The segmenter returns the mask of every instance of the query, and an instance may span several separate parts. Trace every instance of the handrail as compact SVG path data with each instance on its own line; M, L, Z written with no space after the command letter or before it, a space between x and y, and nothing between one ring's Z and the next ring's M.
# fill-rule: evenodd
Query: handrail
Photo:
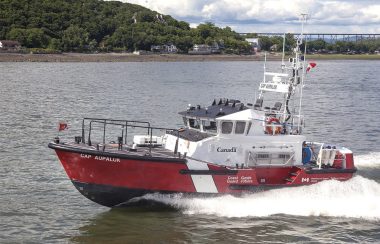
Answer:
M105 146L106 134L106 125L117 125L125 127L124 143L127 144L127 137L128 127L133 128L140 128L147 129L147 133L150 137L149 146L149 153L151 156L151 151L153 146L152 142L153 132L155 130L160 130L171 131L176 132L177 136L176 147L173 154L177 154L179 135L179 130L170 128L160 127L152 127L149 122L144 121L130 120L119 120L109 119L89 118L84 118L82 122L82 143L85 143L85 121L89 119L89 127L87 144L91 147L91 134L92 128L93 123L103 124L103 137L102 141ZM122 138L123 134L124 129L122 131Z
M98 118L85 117L82 121L82 142L85 143L85 121L87 120L91 120L90 123L90 131L91 129L91 123L92 121L103 122L108 122L106 121L113 122L121 122L125 123L126 128L125 139L125 143L127 143L126 139L127 137L127 131L128 123L134 123L147 124L149 128L150 127L150 123L146 121L129 120L125 120L109 119ZM124 126L124 124L116 124L119 125Z

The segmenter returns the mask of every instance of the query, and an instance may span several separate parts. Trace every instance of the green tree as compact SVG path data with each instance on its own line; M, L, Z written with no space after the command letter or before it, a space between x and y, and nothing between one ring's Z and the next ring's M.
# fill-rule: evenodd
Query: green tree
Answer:
M48 47L53 50L62 50L62 43L60 39L59 39L54 38L50 39L49 45Z
M178 21L178 27L183 30L188 30L186 31L190 30L190 28L189 23L188 23L184 21L180 21L179 23Z
M135 31L130 28L124 27L120 27L114 32L109 41L109 45L110 44L115 47L119 47L127 49L132 50L133 46L133 38L132 40L133 31Z
M89 47L90 51L95 51L98 45L97 41L94 39L91 41L90 40Z
M307 48L309 51L313 51L317 50L316 51L320 50L325 49L327 48L327 44L324 40L320 39L319 39L317 40L316 40L308 42L307 47Z
M7 35L7 39L13 40L17 40L18 41L23 45L27 44L26 43L27 34L27 30L22 28L12 28L8 33Z
M31 28L33 29L28 29L26 33L27 33L25 46L28 47L42 48L46 48L49 42L49 39L44 33L41 29L35 28Z
M84 29L76 25L72 25L64 31L62 39L63 47L64 51L70 51L77 50L82 51L88 43L88 39L89 35Z
M198 32L198 35L204 40L209 37L215 37L216 35L216 28L214 24L210 22L206 22L205 24L201 24L196 28Z
M179 50L180 49L183 52L187 53L189 49L193 46L193 38L190 36L182 36L184 37L179 37L175 43L175 44Z
M234 52L244 51L247 45L242 36L235 32L230 27L220 28L209 22L201 24L196 28L190 28L189 24L183 21L178 21L168 15L163 16L164 21L157 19L156 15L160 14L138 5L116 1L86 0L46 0L42 1L32 0L1 0L0 5L0 39L11 39L20 41L22 45L30 47L46 47L63 51L82 51L99 49L109 51L114 48L131 50L135 48L149 50L151 45L175 43L181 50L186 51L194 44L212 43L216 41L220 44L224 41L224 46ZM136 16L137 24L133 21L132 16Z
M271 46L273 45L273 43L270 37L266 36L261 36L259 37L260 45L262 50L269 51Z

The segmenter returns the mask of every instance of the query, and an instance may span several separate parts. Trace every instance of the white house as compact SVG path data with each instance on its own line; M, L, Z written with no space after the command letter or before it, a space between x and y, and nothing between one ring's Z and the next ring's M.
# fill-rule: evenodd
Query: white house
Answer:
M249 42L250 46L251 44L252 51L256 52L261 51L260 42L259 43L259 38L246 38L246 41Z
M20 50L21 46L21 45L18 41L6 40L0 40L0 49L3 50L12 51L16 51Z

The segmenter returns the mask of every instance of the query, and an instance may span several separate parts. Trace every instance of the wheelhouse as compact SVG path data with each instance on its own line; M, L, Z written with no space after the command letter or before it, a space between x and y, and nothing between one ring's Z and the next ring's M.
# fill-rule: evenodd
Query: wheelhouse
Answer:
M232 99L219 99L219 101L215 100L213 102L210 106L202 107L199 105L195 106L189 105L187 109L188 110L178 113L182 116L185 128L192 129L201 132L211 134L216 134L222 132L217 128L222 128L220 123L218 123L217 118L232 114L241 111L248 109L249 108L238 100ZM246 122L244 122L244 129L242 123L227 122L223 124L226 131L231 130L231 132L236 130L238 134L243 134L245 131Z

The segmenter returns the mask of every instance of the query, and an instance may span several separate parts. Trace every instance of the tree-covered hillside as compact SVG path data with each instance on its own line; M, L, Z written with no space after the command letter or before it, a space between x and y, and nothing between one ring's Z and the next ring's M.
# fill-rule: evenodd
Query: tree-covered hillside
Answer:
M149 50L151 45L155 45L172 43L185 52L194 44L212 43L217 42L224 45L227 50L238 52L249 49L248 43L238 34L227 27L223 29L217 27L210 23L203 24L194 29L190 28L188 23L176 20L170 16L160 14L138 5L113 1L89 0L0 0L0 39L17 40L25 47L34 48L46 48L63 51L93 51L97 50L104 51L120 50L131 51L137 49Z

